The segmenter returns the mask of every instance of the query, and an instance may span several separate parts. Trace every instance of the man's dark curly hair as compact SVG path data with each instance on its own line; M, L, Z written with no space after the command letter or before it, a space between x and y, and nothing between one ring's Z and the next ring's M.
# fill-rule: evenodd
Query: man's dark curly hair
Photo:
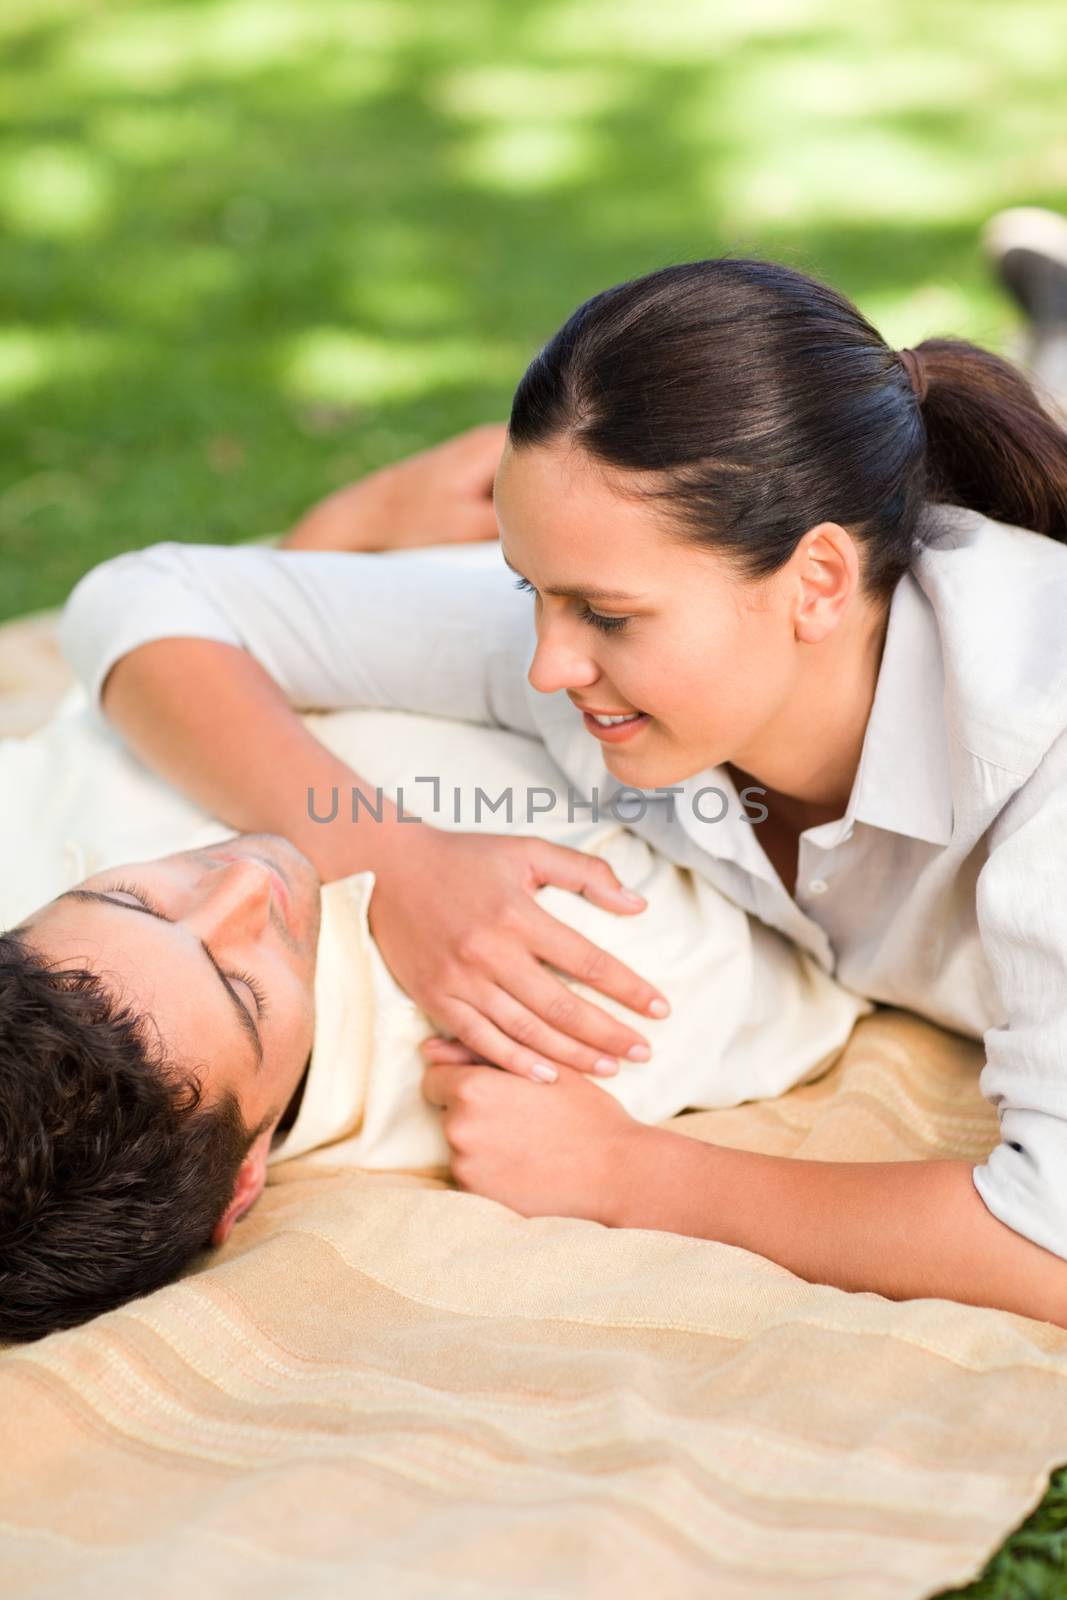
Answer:
M228 1091L206 1106L197 1074L169 1063L147 1017L121 1005L98 975L87 969L59 968L26 942L21 929L0 935L0 1340L26 1341L78 1323L156 1288L177 1276L210 1240L211 1231L232 1198L239 1165L260 1129L247 1129L235 1096Z

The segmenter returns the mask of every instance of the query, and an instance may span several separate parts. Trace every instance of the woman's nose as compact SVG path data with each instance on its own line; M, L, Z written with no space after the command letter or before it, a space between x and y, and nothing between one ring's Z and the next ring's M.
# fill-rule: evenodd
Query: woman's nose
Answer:
M568 642L566 631L544 623L543 618L538 627L538 642L528 670L528 681L535 690L547 694L570 688L584 688L594 684L599 676L599 669L582 648Z
M196 924L196 931L202 936L213 935L217 941L226 936L255 937L269 921L271 898L271 871L263 864L247 858L218 862L206 868L199 885L196 902L184 920L190 924Z

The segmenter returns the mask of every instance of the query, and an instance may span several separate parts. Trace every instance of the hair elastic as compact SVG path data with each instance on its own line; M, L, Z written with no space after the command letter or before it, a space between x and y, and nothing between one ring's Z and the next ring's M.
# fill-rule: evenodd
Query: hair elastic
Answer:
M927 379L924 364L919 353L912 348L906 348L896 352L898 358L904 366L918 402L921 406L927 391Z

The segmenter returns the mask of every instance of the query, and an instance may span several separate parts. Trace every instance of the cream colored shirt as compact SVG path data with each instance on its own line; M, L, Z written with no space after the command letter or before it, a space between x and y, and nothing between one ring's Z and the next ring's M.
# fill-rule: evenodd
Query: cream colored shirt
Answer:
M632 830L790 939L850 989L983 1040L987 1054L979 1085L1000 1114L1002 1141L972 1175L989 1211L1015 1230L1067 1259L1067 547L950 505L926 511L925 547L894 593L873 708L845 815L800 835L796 898L780 881L723 767L696 774L674 796L645 791L646 812L629 823ZM605 802L619 789L565 692L542 697L525 680L534 640L530 597L518 594L495 545L470 562L164 544L105 563L76 586L63 618L62 637L67 657L95 700L110 664L140 643L169 634L208 637L243 646L258 658L297 706L396 706L515 729L539 737L580 796Z

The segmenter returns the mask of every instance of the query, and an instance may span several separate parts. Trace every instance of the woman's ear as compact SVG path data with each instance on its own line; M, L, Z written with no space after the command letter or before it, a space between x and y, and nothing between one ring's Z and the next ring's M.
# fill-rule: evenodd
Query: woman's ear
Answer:
M227 1239L235 1222L247 1212L259 1197L266 1183L267 1159L274 1130L273 1126L261 1132L249 1148L238 1170L233 1196L228 1206L212 1230L211 1241L215 1247L221 1246Z
M834 630L841 618L849 599L860 585L859 557L856 543L846 529L837 523L823 522L809 529L794 552L799 592L794 622L795 638L802 643L820 643Z

